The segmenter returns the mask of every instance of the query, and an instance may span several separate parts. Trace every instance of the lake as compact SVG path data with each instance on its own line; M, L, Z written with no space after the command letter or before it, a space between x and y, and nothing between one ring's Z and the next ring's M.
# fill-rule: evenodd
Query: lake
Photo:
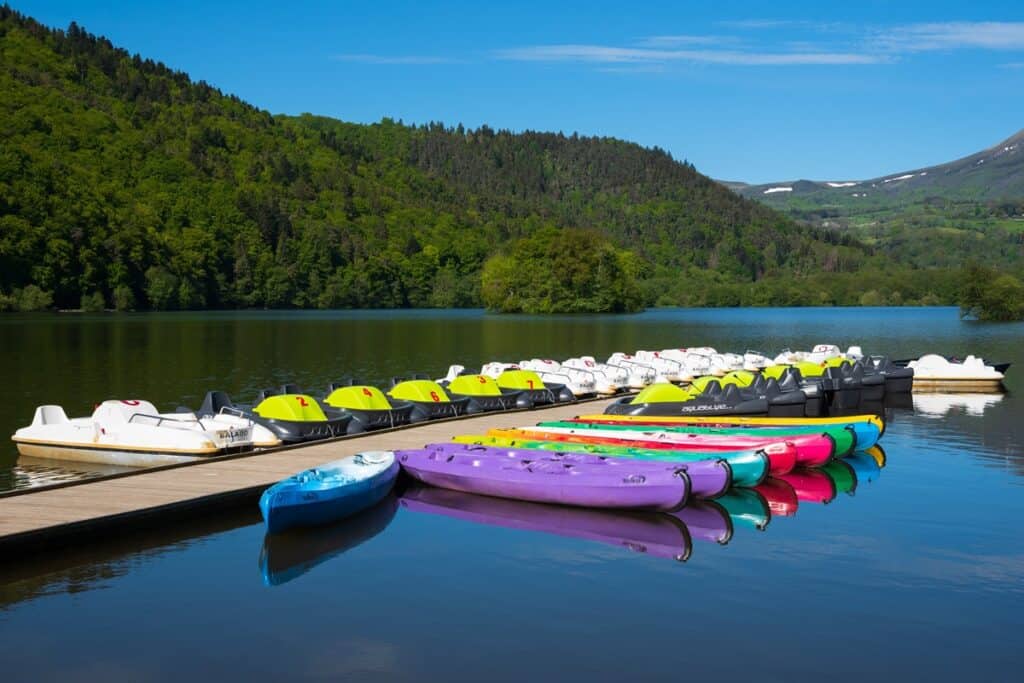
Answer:
M889 405L884 468L852 483L835 477L829 504L808 501L759 520L720 505L670 523L658 515L584 517L477 502L475 519L439 514L415 503L415 489L345 523L314 532L266 540L255 508L35 558L0 558L0 667L5 679L173 680L222 676L253 680L365 678L412 681L556 679L560 680L807 679L1007 680L1020 662L1020 615L1024 599L1024 403L1014 391L1024 389L1024 326L961 322L952 308L658 310L631 316L497 317L473 311L234 312L119 315L7 315L0 317L0 345L9 399L0 404L0 432L29 423L36 404L58 403L80 416L103 398L148 398L164 409L196 404L213 387L248 401L259 388L293 380L319 393L329 381L348 375L381 384L393 375L421 372L440 377L452 362L478 367L482 362L707 344L729 350L803 348L825 342L903 357L934 351L1012 362L1006 395L991 397L923 396ZM81 468L40 461L19 464L12 444L0 447L0 488L24 487L91 474ZM658 538L680 552L660 553Z

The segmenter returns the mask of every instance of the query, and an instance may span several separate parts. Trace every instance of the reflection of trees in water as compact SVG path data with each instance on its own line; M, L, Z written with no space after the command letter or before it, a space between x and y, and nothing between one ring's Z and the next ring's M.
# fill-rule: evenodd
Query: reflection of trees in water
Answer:
M239 528L259 521L259 514L248 508L241 510L211 516L158 528L143 529L76 549L65 549L35 553L23 561L5 562L0 568L0 611L21 602L63 593L74 594L105 588L110 582L162 555L187 549L198 539Z

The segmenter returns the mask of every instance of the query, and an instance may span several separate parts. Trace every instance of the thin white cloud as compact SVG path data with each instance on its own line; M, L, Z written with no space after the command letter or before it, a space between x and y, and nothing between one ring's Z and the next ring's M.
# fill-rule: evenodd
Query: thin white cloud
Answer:
M640 41L638 45L651 48L668 48L699 45L719 45L729 43L735 43L739 41L735 36L713 35L660 35L647 37Z
M339 54L330 56L332 60L338 61L385 65L429 65L458 63L460 61L453 58L441 56L421 55L388 55L366 54Z
M664 50L580 44L529 46L499 51L494 55L500 59L516 61L596 63L602 64L619 63L651 63L684 62L721 65L754 66L833 65L857 65L882 63L892 61L890 56L843 52L751 52L735 50Z
M1024 22L946 22L944 23L924 23L901 26L879 32L873 42L879 47L890 51L909 52L962 49L977 49L1007 51L1024 50Z
M1005 63L998 65L1002 68L1011 69L1024 69L1024 62L1011 62L1009 63Z

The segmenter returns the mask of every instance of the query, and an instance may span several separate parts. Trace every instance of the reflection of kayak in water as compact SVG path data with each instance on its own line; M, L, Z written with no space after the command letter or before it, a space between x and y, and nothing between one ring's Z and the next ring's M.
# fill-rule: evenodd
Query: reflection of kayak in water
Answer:
M819 503L826 504L832 501L836 496L836 488L831 478L818 469L798 469L787 474L778 476L779 479L791 485L794 489L799 500L803 502Z
M880 469L885 467L887 463L887 457L885 451L880 445L877 445L864 451L864 453L874 459Z
M680 510L670 514L684 523L689 531L691 538L703 541L714 542L724 546L731 540L733 533L733 525L727 510L715 501L697 501Z
M799 499L793 486L782 480L773 477L767 479L754 489L763 496L767 503L773 517L792 516L796 514L799 503Z
M265 536L259 563L265 585L280 585L298 577L314 567L351 549L376 536L388 526L397 511L397 497L390 495L373 507L330 526L300 528Z
M737 489L732 490L727 494L721 497L717 501L727 512L732 521L734 526L738 525L763 530L767 527L771 519L771 514L769 506L765 498L754 489Z
M491 526L541 532L564 537L579 538L627 548L633 551L684 562L689 558L692 546L689 533L685 525L671 515L651 512L624 512L587 508L576 508L519 501L478 495L434 487L414 485L409 487L401 496L401 507L414 511L435 514Z
M833 481L837 494L844 493L854 495L858 482L857 477L851 466L843 459L835 459L820 469Z
M880 476L881 468L877 461L871 454L865 453L857 453L844 459L844 461L852 470L855 474L858 484L866 484L875 480Z

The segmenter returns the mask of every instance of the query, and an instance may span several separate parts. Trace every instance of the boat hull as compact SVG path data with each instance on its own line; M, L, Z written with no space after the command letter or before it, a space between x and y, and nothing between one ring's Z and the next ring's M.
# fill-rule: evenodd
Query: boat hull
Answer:
M18 441L16 445L20 455L46 459L141 468L162 466L194 462L218 455L245 450L251 450L251 448L210 452L201 454L176 453L159 451L127 450L114 447L108 448L53 444L33 443Z

